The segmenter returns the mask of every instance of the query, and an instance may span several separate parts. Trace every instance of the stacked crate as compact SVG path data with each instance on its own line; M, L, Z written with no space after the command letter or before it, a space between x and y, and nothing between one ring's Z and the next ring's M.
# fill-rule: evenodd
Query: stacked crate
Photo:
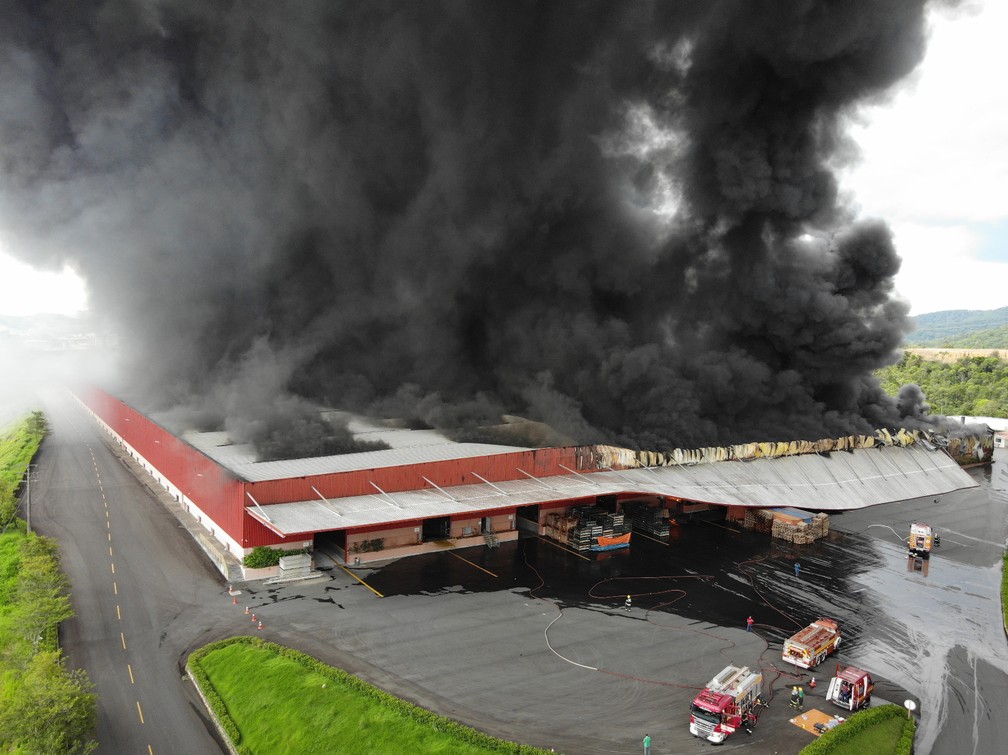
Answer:
M639 502L629 502L624 506L625 516L629 517L632 530L649 534L662 538L669 536L669 526L665 509L647 505Z
M598 507L591 506L573 507L568 515L564 517L554 514L548 515L545 531L546 536L563 543L579 552L587 551L598 536L617 536L627 533L624 514L614 514Z

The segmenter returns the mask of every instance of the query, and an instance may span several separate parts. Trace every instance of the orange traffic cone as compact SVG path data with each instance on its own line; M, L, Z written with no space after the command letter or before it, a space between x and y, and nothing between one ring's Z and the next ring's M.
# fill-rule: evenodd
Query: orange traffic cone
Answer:
M247 607L246 605L244 613L247 615L250 613L250 609L248 605Z
M263 629L263 625L261 621L259 621L258 624L258 630L262 630Z
M810 688L816 688L816 683L814 675L811 679L809 684Z
M252 617L252 621L255 622L256 620L256 616L253 612L251 619Z

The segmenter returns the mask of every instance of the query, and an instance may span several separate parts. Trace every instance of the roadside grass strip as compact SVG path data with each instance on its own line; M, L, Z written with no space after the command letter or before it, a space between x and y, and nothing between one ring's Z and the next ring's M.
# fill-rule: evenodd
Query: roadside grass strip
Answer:
M254 637L240 636L209 644L190 655L188 665L209 704L237 751L245 755L279 755L287 753L388 753L413 752L473 755L484 753L546 754L545 750L497 739L393 696L340 669L325 664L301 652Z
M896 705L883 705L853 714L843 723L828 731L800 751L800 755L880 755L911 755L916 724L903 707Z

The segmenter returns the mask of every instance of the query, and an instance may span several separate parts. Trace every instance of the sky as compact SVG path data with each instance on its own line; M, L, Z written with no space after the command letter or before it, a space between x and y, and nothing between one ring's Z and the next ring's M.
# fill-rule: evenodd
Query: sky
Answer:
M856 166L840 171L841 186L861 216L882 217L892 228L903 263L895 282L899 294L910 302L912 315L948 309L993 309L1008 305L1008 203L1003 198L1008 179L1008 91L996 78L1008 67L1008 55L1000 37L1008 26L1008 3L993 1L964 3L957 9L931 10L931 38L924 62L889 101L865 107L852 122L850 132L862 155ZM5 248L0 228L0 316L51 313L77 315L88 311L87 284L69 267L60 270L37 270L13 258Z

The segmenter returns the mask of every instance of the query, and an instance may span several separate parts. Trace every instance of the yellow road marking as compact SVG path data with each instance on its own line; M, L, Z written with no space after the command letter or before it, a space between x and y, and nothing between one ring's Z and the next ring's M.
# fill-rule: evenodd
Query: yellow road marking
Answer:
M120 606L117 604L116 608L117 612L117 620L121 620L121 615Z
M452 552L449 552L449 554L492 576L496 578L498 575L478 565L471 561Z
M115 573L114 562L111 565L111 569L113 574Z
M132 670L131 665L127 664L128 671L131 683L131 684L135 684L134 676Z
M539 540L585 560L592 560L575 551L568 548L559 543L537 535L537 539Z
M109 531L108 535L108 539L110 543L111 541L111 535Z
M381 598L385 596L379 592L372 587L368 584L362 579L354 573L345 567L341 565L339 565L344 571L370 590L376 595Z
M115 581L113 582L114 594L117 595L118 593L117 588L117 584Z
M109 553L110 557L113 555L112 548L110 545L109 549Z
M106 525L108 530L109 528L110 530L110 523L107 518Z
M126 650L126 644L124 635L121 631L121 641L123 650Z
M144 720L141 707L139 701L137 701L137 708L141 724L143 724Z
M148 749L149 755L153 755L153 751L151 745L148 745Z

